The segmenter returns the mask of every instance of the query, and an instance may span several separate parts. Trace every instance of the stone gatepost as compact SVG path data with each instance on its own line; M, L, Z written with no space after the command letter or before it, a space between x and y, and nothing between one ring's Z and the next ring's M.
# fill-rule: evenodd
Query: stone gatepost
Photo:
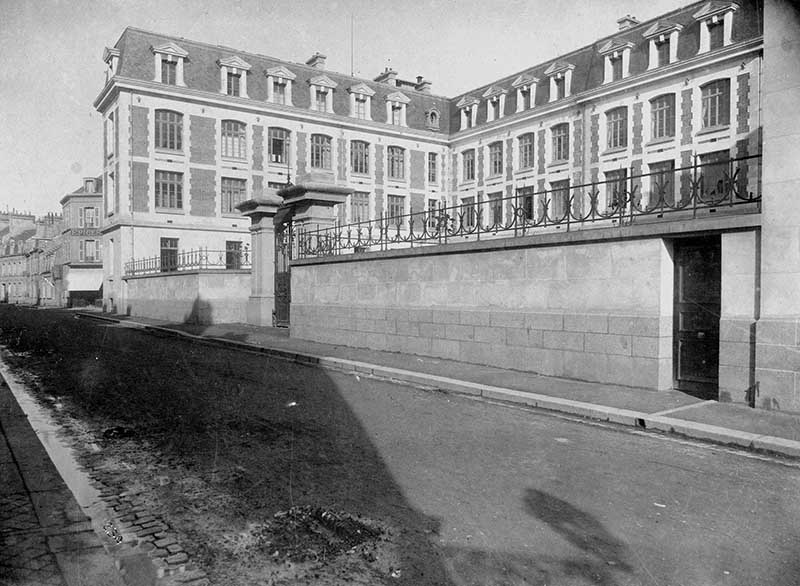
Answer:
M275 251L274 218L283 200L272 190L265 189L263 196L243 202L236 207L245 216L249 217L251 221L250 229L252 242L251 273L251 291L246 310L247 323L262 326L271 326L274 306L274 265Z
M282 189L278 193L284 200L284 205L291 207L294 226L303 230L309 230L324 229L333 226L335 219L333 211L334 205L345 203L347 195L353 192L352 188L322 183L309 182Z
M791 411L800 411L800 196L800 167L797 162L800 145L800 118L796 115L800 102L800 7L787 0L766 0L764 4L764 65L762 82L763 94L763 198L762 202L760 318L756 327L756 406Z

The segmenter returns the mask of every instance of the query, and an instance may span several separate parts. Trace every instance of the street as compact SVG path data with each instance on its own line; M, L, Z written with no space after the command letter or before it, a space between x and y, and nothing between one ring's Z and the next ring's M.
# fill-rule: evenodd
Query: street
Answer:
M159 515L182 537L186 549L208 572L213 584L312 583L378 583L470 585L504 584L709 585L796 585L800 578L800 463L454 395L426 391L154 335L121 327L76 320L68 312L3 310L0 338L11 351L14 366L40 375L40 398L56 397L69 403L70 416L95 430L130 429L133 437L106 440L92 464L113 487L127 483L151 494ZM300 560L291 573L273 573L276 582L257 581L271 562L266 548L230 547L231 539L292 506L306 505L362 515L387 531L387 545L378 545L377 561L361 555L358 568L342 551L322 565Z

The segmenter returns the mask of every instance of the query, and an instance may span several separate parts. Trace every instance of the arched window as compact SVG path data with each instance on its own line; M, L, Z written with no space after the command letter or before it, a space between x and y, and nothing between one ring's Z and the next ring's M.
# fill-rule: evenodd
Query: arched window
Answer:
M652 138L655 139L671 137L675 136L675 94L665 94L651 99Z
M569 161L569 123L562 123L552 127L551 131L553 146L553 150L552 161Z
M527 133L519 136L519 167L522 169L532 168L534 164L534 133Z
M285 128L270 127L268 131L268 147L269 163L286 164L288 159L291 132Z
M182 150L182 121L183 115L177 112L166 110L155 110L155 147L159 149L178 150Z
M221 143L221 151L223 157L242 159L246 159L246 126L244 123L232 120L223 120L221 126L222 130Z
M721 79L710 82L701 87L702 103L702 128L710 128L728 125L730 116L730 79Z
M615 109L611 110L606 113L607 123L607 149L627 147L627 107L620 107Z
M402 147L394 146L389 146L387 150L388 156L388 177L391 179L397 179L401 180L405 178L405 151Z

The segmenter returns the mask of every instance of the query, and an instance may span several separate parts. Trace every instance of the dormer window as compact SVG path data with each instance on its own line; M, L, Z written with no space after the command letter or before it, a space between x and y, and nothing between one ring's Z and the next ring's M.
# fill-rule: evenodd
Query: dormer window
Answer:
M512 87L516 88L516 112L520 112L532 108L535 103L535 97L536 85L539 80L533 76L522 74L512 83Z
M666 22L657 22L652 26L642 35L649 40L649 54L648 69L654 69L677 61L678 34L683 29L682 25Z
M629 77L630 52L634 43L617 40L607 41L599 50L599 53L604 56L604 83L608 83Z
M428 129L433 130L439 130L440 126L440 114L438 110L434 108L426 112L426 125Z
M154 81L168 85L185 86L184 79L184 62L189 54L176 44L171 42L157 47L151 47L154 54Z
M311 109L320 112L333 113L333 90L338 86L335 82L325 75L320 75L314 77L309 80L310 88L310 99Z
M407 109L407 105L410 101L409 98L400 92L393 92L386 97L386 114L387 122L393 125L403 126L407 126L407 120L406 115Z
M500 88L492 86L484 92L483 97L487 99L487 122L495 121L503 117L505 108L505 91Z
M350 116L357 119L364 120L371 120L371 99L375 92L363 82L349 88L348 91L350 95Z
M569 63L555 62L548 67L545 73L550 79L550 96L549 101L552 102L567 97L571 96L571 88L572 72L575 66Z
M120 53L118 49L114 48L110 48L106 47L103 56L103 60L107 65L110 71L112 76L116 75L119 61Z
M455 106L461 111L460 120L460 130L465 130L474 127L476 123L478 100L472 96L463 96Z
M266 70L267 82L267 101L271 103L286 105L292 105L292 83L296 76L284 66L279 66Z
M739 8L735 2L722 2L716 1L707 3L697 12L692 16L700 22L700 39L699 54L725 47L732 43L732 24L734 12Z
M232 96L248 98L247 90L247 72L251 69L251 65L235 55L221 60L218 63L220 67L220 89L221 93Z

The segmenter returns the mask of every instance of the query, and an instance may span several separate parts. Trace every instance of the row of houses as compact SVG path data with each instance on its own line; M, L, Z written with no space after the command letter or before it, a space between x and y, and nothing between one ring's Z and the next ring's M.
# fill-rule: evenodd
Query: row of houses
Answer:
M0 302L58 307L67 307L91 305L102 298L102 272L100 222L102 215L102 177L84 178L82 186L60 198L61 213L50 213L38 218L26 213L11 211L0 213Z

